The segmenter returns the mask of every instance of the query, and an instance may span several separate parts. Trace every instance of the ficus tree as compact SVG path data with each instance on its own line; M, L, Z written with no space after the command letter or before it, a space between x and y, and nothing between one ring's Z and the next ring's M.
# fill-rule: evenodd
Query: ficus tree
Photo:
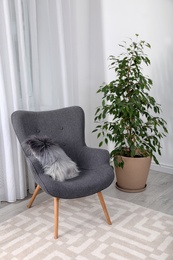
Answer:
M161 109L161 105L157 103L154 97L150 95L150 91L153 86L153 82L148 76L144 75L143 70L144 65L150 66L150 60L145 52L144 53L145 48L151 48L150 44L143 40L139 40L139 35L137 34L134 42L131 38L129 43L125 42L119 45L124 51L118 56L109 55L110 69L113 69L115 73L115 79L110 82L111 83L101 85L96 93L102 93L102 101L100 106L96 108L95 116L96 128L92 131L97 133L97 138L102 138L99 144L99 146L109 142L113 143L114 147L110 154L114 161L115 166L123 167L124 163L123 160L117 160L117 156L139 157L148 156L152 157L156 164L159 164L157 157L158 154L161 155L161 140L167 133L167 124L165 120L160 117Z

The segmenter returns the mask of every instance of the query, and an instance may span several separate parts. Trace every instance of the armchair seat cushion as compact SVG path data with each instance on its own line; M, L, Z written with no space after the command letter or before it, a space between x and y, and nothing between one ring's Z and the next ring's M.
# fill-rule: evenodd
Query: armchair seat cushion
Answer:
M98 168L92 169L81 169L79 168L80 171L78 176L74 178L61 182L53 180L50 176L44 174L44 170L42 169L41 168L40 164L36 161L31 164L33 174L36 181L45 192L54 197L56 197L66 199L73 199L75 198L88 196L96 193L103 190L108 187L112 183L114 179L114 175L112 167L107 164L102 165Z

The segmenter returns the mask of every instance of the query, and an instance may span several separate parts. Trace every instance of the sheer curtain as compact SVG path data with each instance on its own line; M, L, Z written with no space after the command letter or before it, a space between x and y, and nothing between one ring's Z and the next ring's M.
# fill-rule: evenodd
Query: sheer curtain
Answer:
M0 115L0 200L2 200L13 202L14 200L26 197L28 184L30 192L32 192L34 188L34 184L30 177L26 173L26 166L21 149L17 141L11 126L10 119L11 114L14 110L21 109L30 109L31 97L30 93L31 85L30 76L28 72L28 64L26 58L26 52L22 3L21 1L0 1L0 31L1 35L0 42L1 46L0 51Z
M34 182L30 176L21 150L12 128L10 118L12 112L18 109L33 110L48 110L73 105L80 105L84 108L86 115L86 134L89 144L95 145L91 136L94 113L97 102L96 90L103 80L103 62L102 55L103 49L102 42L101 19L101 5L99 0L73 0L16 0L12 1L8 0L1 0L0 3L0 106L0 201L7 201L12 202L18 199L24 198L27 194L27 189L31 194L34 189Z

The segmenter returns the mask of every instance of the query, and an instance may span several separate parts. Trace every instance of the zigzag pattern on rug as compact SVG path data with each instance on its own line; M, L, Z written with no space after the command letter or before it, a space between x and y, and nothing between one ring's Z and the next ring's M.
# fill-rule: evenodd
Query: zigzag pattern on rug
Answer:
M16 216L4 222L0 226L0 259L30 260L39 259L45 260L56 259L63 259L68 260L72 259L83 260L108 259L128 260L151 259L168 260L173 259L173 216L168 215L121 200L105 196L105 200L109 211L112 222L112 226L107 225L106 221L96 195L90 197L73 200L60 200L59 240L54 240L52 236L53 226L53 200L49 199L39 205L35 205L31 208Z

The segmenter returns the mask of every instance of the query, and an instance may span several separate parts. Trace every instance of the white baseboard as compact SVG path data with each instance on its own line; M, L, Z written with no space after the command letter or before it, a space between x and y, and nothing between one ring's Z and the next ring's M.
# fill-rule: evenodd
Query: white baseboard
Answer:
M173 174L173 166L169 166L161 164L160 165L156 165L156 164L152 162L151 165L150 169L156 171L163 172L164 173Z

